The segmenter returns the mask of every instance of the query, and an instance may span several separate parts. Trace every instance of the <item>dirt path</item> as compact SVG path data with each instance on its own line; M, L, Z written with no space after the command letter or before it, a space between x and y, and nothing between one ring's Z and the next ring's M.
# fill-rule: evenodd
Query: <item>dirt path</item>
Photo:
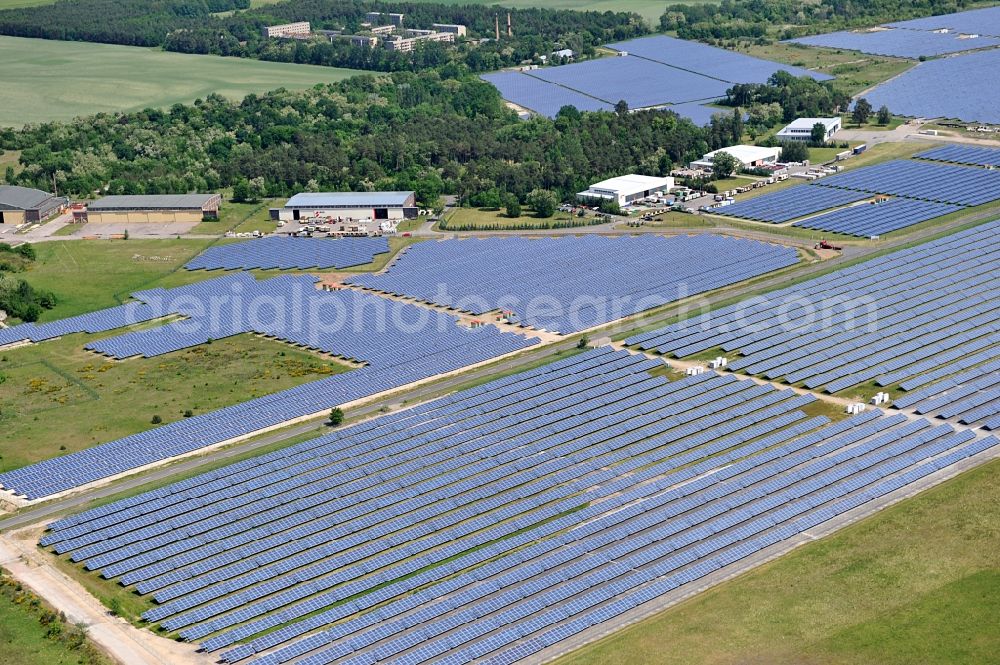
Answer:
M121 619L111 616L103 605L78 583L43 559L45 555L34 546L41 532L40 526L3 535L0 539L0 566L6 569L19 581L51 605L65 613L69 622L86 626L87 634L94 643L117 662L127 665L207 665L214 660L206 654L197 653L194 645L172 641L136 627Z

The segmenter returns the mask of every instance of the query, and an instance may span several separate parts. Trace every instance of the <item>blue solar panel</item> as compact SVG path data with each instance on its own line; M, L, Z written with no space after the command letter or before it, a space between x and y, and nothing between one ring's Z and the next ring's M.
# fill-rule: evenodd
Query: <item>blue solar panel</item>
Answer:
M889 26L913 30L930 31L947 29L962 33L983 35L1000 36L1000 7L989 7L985 8L902 21L885 24Z
M857 205L813 217L793 224L793 226L865 237L885 234L955 212L962 210L960 206L908 199L897 198L883 202Z
M547 117L554 117L563 106L573 106L582 111L609 111L613 109L613 104L603 100L588 96L576 91L553 85L521 72L499 72L482 75L482 78L496 87L504 98L528 109Z
M389 251L388 240L383 237L328 239L312 238L267 237L262 239L212 246L184 266L188 270L210 270L295 269L299 270L333 268L339 269L371 263L376 255Z
M571 104L581 110L610 110L622 99L633 109L665 106L700 125L708 123L714 110L696 102L708 102L724 97L732 83L763 83L776 71L783 70L798 76L810 76L819 80L830 79L827 75L718 48L663 36L658 36L614 44L609 47L629 52L627 56L611 57L555 67L544 67L524 72L502 72L482 75L483 79L495 85L505 99L545 116L554 117L561 107Z
M717 99L723 97L731 84L687 71L666 66L657 62L632 56L599 59L565 66L540 68L527 73L532 77L581 92L613 103L624 99L632 109L665 104Z
M908 71L885 82L866 94L868 101L876 108L885 105L897 114L915 117L960 119L969 122L984 122L1000 124L1000 88L987 84L1000 68L1000 50L993 49L958 56L936 59L920 63Z
M799 186L764 194L713 210L715 214L771 223L783 223L801 217L839 206L870 198L868 194L851 191L823 188L812 185Z
M778 71L785 71L797 77L808 76L817 80L831 80L831 76L794 66L761 59L741 53L718 48L697 42L678 39L661 35L607 45L613 49L679 69L686 70L731 83L765 83L770 76Z
M976 146L953 144L949 144L915 155L915 157L928 160L992 167L1000 167L1000 149Z
M647 236L611 238L592 236L553 239L501 238L423 243L412 248L383 274L352 277L347 282L379 291L409 296L481 315L496 310L514 311L522 325L564 333L582 330L694 294L736 282L796 263L795 252L786 247L716 236L667 237ZM851 198L836 190L819 190L830 197ZM515 283L508 279L511 274L521 275Z
M986 169L981 169L915 160L894 160L867 167L848 171L827 177L816 183L817 186L840 188L970 206L974 206L1000 199L1000 172Z
M804 45L853 50L874 54L910 58L940 55L1000 45L1000 39L994 37L962 35L951 33L941 33L902 29L880 29L872 31L843 31L793 39L788 41Z

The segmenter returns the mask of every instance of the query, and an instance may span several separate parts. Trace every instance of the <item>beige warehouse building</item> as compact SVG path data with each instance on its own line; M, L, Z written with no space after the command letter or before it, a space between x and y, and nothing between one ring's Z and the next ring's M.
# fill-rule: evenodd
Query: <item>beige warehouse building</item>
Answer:
M183 195L122 195L108 196L88 204L86 212L86 221L94 223L152 223L199 222L205 219L217 219L222 197L218 194L185 194Z
M59 212L65 207L67 200L40 190L18 186L0 185L0 224L14 226L26 223L39 222L46 219Z

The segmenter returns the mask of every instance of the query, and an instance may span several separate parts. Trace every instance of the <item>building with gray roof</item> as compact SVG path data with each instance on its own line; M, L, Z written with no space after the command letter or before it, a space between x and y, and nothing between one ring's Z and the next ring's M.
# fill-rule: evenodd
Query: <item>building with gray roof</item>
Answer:
M284 207L270 210L272 219L289 221L309 219L348 220L398 220L415 218L418 213L414 191L392 191L390 192L325 192L319 193L309 192L297 194L288 200Z
M104 197L88 204L86 214L87 221L95 223L147 223L198 222L204 219L217 219L222 197L218 194L182 194L180 195L115 195Z
M0 185L0 224L13 225L42 221L63 209L67 203L66 199L37 189L8 185Z

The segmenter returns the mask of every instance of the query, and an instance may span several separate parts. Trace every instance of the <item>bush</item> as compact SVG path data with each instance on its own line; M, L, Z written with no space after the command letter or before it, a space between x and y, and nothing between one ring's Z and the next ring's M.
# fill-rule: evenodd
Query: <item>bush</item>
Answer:
M161 416L157 415L153 415L150 422L155 425L160 424L163 422Z
M336 427L342 424L344 419L344 414L341 408L335 407L331 409L327 424L332 427Z

